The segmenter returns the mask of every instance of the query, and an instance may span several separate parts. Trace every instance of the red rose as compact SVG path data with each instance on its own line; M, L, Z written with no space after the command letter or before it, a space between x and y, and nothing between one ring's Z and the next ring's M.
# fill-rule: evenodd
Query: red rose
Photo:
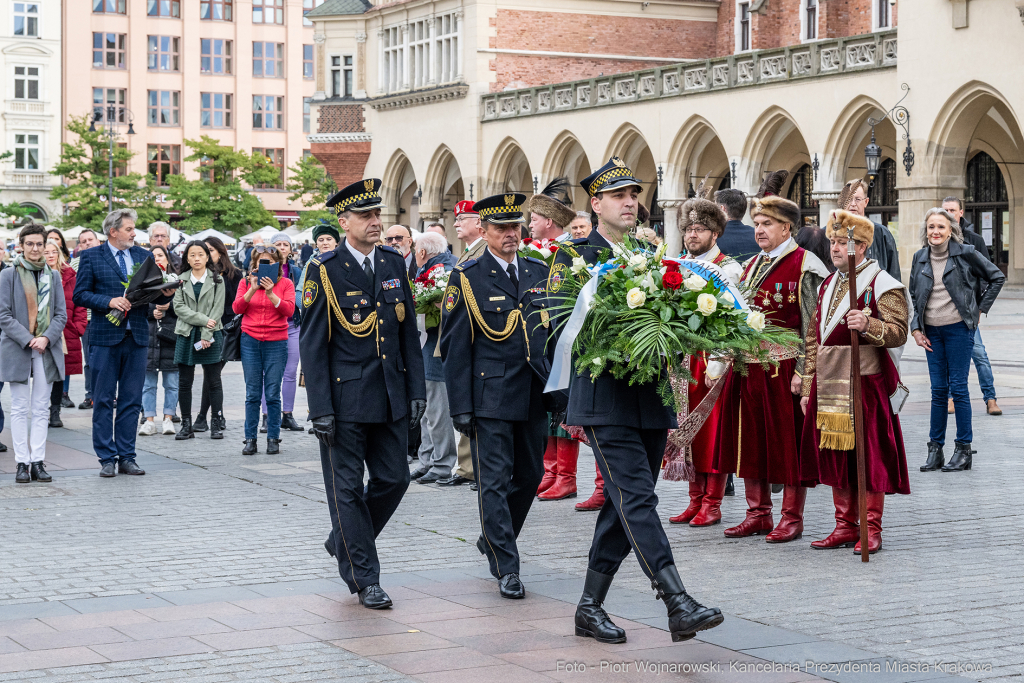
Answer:
M679 288L683 282L683 278L680 272L676 271L669 271L664 274L662 280L665 288L674 290Z
M551 245L548 247L552 254L553 254L558 251L558 249L559 247L555 245Z
M678 263L672 261L662 260L662 266L666 268L668 273L680 273L680 267Z

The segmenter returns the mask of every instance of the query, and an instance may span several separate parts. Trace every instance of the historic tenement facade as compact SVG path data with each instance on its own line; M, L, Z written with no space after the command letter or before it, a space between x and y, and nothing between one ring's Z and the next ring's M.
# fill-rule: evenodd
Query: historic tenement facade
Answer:
M965 197L968 214L1013 282L1024 282L1024 143L1019 112L1024 106L1024 85L1018 66L1024 62L1024 2L991 3L980 0L926 0L905 4L883 0L693 0L641 3L563 0L556 6L529 0L515 6L456 0L390 2L376 6L360 0L328 0L308 15L315 23L318 67L313 117L319 124L310 147L336 177L382 176L388 205L386 221L417 225L438 218L450 226L454 202L507 190L531 192L559 174L579 180L614 154L622 157L646 183L642 197L671 245L678 247L677 207L707 173L717 188L732 186L753 193L766 170L784 168L792 172L784 192L802 206L805 222L823 222L845 180L866 174L865 148L873 138L882 151L868 213L894 230L905 266L920 243L921 218L947 194ZM578 209L587 206L581 189L574 195Z

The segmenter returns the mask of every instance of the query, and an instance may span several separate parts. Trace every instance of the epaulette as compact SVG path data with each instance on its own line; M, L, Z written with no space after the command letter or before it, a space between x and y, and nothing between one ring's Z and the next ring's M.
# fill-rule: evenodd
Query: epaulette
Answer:
M477 264L478 260L476 259L470 259L460 264L455 266L453 270L462 271Z
M310 261L310 264L318 266L334 257L336 253L335 249L330 251L318 254L312 257Z
M399 251L392 247L387 245L384 245L380 247L383 251L393 253L398 256L404 259L403 255Z
M525 261L544 266L547 265L543 260L528 256L522 257Z
M577 246L582 245L590 245L588 238L578 238L572 239L567 241L567 243L572 244Z

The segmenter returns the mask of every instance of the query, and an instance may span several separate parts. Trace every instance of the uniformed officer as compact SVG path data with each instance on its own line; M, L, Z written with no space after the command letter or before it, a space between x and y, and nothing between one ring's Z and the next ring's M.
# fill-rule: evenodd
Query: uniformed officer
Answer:
M366 179L342 189L326 203L335 210L345 237L335 250L315 255L310 261L302 293L304 312L299 349L305 373L310 418L318 438L332 527L326 549L337 557L340 575L365 608L390 608L392 601L379 585L380 569L375 540L399 505L410 481L406 455L409 425L417 425L425 409L425 381L412 295L403 256L391 248L375 246L381 234L379 179ZM370 477L364 491L364 463Z
M500 595L517 600L526 594L519 578L520 560L516 540L523 526L543 474L543 457L547 425L543 388L550 370L545 347L550 327L546 309L546 263L517 255L523 221L522 206L526 199L524 194L511 193L482 199L473 206L482 219L487 247L479 256L454 267L445 295L440 342L451 415L456 429L469 436L478 494L482 533L476 547L487 556L491 572L500 582Z
M699 631L717 626L724 620L719 609L703 607L686 593L675 566L670 545L658 515L655 488L667 440L667 429L678 427L674 412L659 396L656 382L631 385L628 379L616 379L607 371L594 380L586 370L571 378L566 424L583 427L604 479L606 500L599 512L589 557L587 578L575 617L576 635L593 637L600 642L625 643L625 631L614 624L601 606L621 562L633 549L641 568L668 609L669 627L673 641L689 640ZM576 254L592 265L615 244L622 244L624 236L635 227L642 184L619 158L612 158L606 165L581 181L600 224L587 238L569 242L558 251L549 276L548 286L554 302Z

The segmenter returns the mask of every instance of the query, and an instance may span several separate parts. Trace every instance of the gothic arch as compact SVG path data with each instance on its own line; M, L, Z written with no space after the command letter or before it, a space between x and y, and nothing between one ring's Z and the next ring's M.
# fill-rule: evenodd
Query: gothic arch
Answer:
M757 122L751 130L745 143L743 156L747 165L746 171L750 186L756 189L765 173L770 170L786 169L792 173L803 165L811 161L804 138L792 116L782 108L773 105L757 118ZM781 195L785 195L792 180L792 175Z
M696 187L709 172L712 177L709 181L715 188L719 187L729 170L728 156L715 128L704 117L694 115L684 123L678 132L670 148L668 165L664 187L669 188L673 193L666 196L679 198L686 197L691 183Z
M546 156L540 181L541 186L559 176L566 176L570 184L574 208L581 210L586 209L588 205L586 194L579 185L579 181L591 173L591 165L585 150L577 137L567 129L557 135Z
M452 192L458 192L461 200L461 172L459 164L451 150L442 143L434 153L428 166L423 185L423 197L421 209L424 213L439 214L451 209L455 203L452 199Z
M403 150L397 149L392 155L386 166L382 179L382 197L387 208L382 211L382 218L384 223L401 223L408 224L412 215L413 195L419 187L414 169L410 160Z
M488 175L489 195L512 191L521 192L531 194L533 187L533 177L529 162L520 144L514 138L506 137L497 147L493 156Z
M822 153L820 172L826 181L831 180L834 186L830 189L838 189L847 179L863 174L864 168L863 149L870 139L870 126L866 123L869 118L879 119L884 116L885 110L877 101L864 95L857 95L841 112L831 130ZM896 136L894 127L888 119L884 119L876 128L876 141L883 149L883 157L896 158Z
M629 123L624 123L613 135L608 145L605 157L619 157L634 173L637 178L642 181L643 192L640 200L649 210L653 208L652 203L657 189L657 170L652 152L644 136L637 127ZM600 165L604 166L605 160L601 160Z

